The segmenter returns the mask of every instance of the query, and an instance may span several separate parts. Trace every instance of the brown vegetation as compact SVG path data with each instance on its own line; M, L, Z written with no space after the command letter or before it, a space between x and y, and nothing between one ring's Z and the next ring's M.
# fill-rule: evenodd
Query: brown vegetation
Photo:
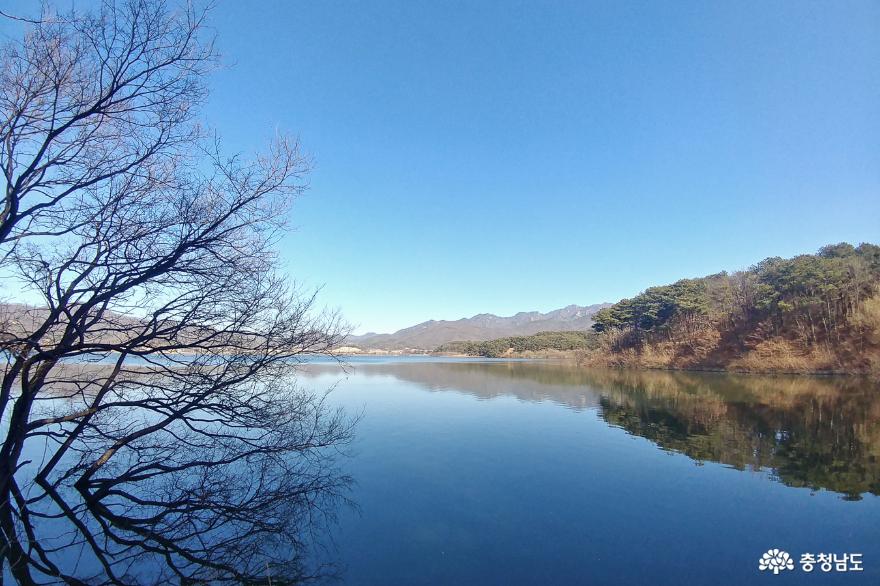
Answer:
M880 247L869 243L854 247L845 243L825 247L815 255L802 255L791 259L769 258L745 271L712 275L699 279L687 279L667 286L653 287L631 299L626 299L596 314L594 328L599 334L599 348L581 361L586 364L648 368L711 369L751 372L821 372L880 373Z

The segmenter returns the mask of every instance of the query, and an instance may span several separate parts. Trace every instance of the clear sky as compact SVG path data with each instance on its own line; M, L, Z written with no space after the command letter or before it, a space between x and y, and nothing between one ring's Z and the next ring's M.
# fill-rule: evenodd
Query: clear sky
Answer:
M297 134L316 161L309 192L293 209L294 231L280 243L289 274L309 285L323 285L322 302L340 309L359 331L390 331L432 318L453 319L482 312L503 314L617 300L655 284L745 267L768 256L792 256L837 241L880 241L880 1L775 1L577 2L305 1L246 2L218 0L212 21L227 68L213 75L205 119L224 136L227 149L253 152L280 130Z

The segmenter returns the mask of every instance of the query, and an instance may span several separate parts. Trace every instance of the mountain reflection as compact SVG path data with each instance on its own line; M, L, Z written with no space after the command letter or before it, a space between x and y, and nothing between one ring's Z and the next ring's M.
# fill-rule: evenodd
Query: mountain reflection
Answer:
M855 501L867 493L880 494L880 385L856 377L775 377L655 371L594 370L549 363L505 362L400 362L354 365L358 375L390 375L434 391L453 390L488 399L499 396L511 396L524 401L550 401L574 410L594 409L604 421L631 434L649 439L662 449L683 454L699 462L718 462L740 470L769 470L771 478L788 486L831 490ZM315 375L330 367L313 365L308 368Z

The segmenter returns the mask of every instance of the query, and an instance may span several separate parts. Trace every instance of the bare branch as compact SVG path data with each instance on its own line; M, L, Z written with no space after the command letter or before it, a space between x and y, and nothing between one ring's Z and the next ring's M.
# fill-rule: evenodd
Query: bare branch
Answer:
M280 138L254 160L225 156L195 123L195 111L205 97L204 77L217 61L212 40L203 38L205 10L170 8L162 0L105 1L98 12L34 20L22 41L4 47L0 56L0 166L6 184L0 214L0 272L7 283L42 300L38 306L6 305L0 313L0 348L4 360L0 396L0 417L5 424L0 449L0 547L6 568L22 583L53 579L71 583L134 583L143 581L145 567L159 581L215 582L257 579L269 565L296 578L304 577L304 534L317 515L329 517L347 482L333 464L339 448L350 438L351 422L295 383L295 367L310 353L330 354L346 332L339 315L318 311L315 292L302 291L278 273L275 246L293 200L304 190L311 162L295 140ZM73 563L63 553L76 547L89 562Z

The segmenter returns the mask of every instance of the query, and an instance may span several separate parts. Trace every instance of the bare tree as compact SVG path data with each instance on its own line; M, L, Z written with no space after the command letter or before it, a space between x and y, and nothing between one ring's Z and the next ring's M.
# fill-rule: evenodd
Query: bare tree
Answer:
M28 25L22 40L4 47L0 61L0 162L6 185L0 220L0 276L6 286L40 299L39 306L8 312L0 322L3 375L0 396L0 550L5 568L18 582L127 583L152 581L245 581L270 574L301 578L302 538L318 511L330 512L346 481L333 467L333 448L348 440L351 426L339 412L327 409L323 398L295 388L292 371L304 353L329 353L342 336L338 317L314 311L314 294L305 294L276 273L275 243L292 199L304 189L309 163L296 142L278 138L266 154L251 162L225 157L197 126L194 112L205 97L204 77L216 60L213 44L203 33L204 12L153 0L105 2L97 13L60 15L48 11Z

